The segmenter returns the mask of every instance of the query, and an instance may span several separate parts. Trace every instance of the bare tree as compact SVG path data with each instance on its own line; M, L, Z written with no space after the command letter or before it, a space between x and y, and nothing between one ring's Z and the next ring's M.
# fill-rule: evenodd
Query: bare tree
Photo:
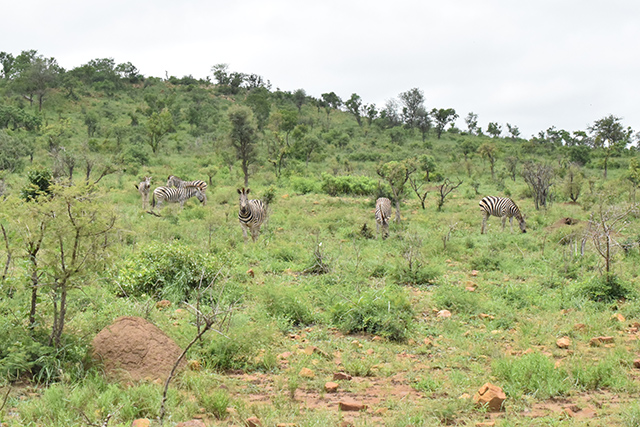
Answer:
M536 211L543 207L547 208L547 202L550 195L550 188L553 183L554 173L553 168L549 165L538 163L528 162L524 164L522 175L525 181L533 193Z
M450 178L445 178L444 182L438 188L440 197L437 203L437 211L441 211L443 206L445 202L446 197L453 191L459 187L464 181L460 180L455 184L448 179Z

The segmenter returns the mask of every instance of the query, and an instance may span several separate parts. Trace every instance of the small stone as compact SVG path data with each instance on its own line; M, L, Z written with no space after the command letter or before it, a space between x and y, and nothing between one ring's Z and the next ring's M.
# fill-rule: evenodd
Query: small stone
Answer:
M297 424L293 423L278 423L277 422L276 427L297 427Z
M640 359L635 359L633 363L634 368L639 369L640 369Z
M556 342L557 347L563 349L567 349L570 347L571 343L571 341L569 337L565 336L566 337L559 338Z
M327 382L326 384L325 382L324 388L327 393L336 393L339 386L339 384L334 382Z
M262 425L261 420L256 417L250 417L245 421L245 425L248 427L261 427Z
M353 401L341 401L338 403L340 410L345 411L360 411L365 410L367 409L367 405Z
M156 303L156 308L160 309L160 310L171 306L171 301L167 300L161 300Z
M236 409L232 407L227 407L226 409L226 413L230 416L236 416L238 413Z
M314 378L315 376L315 372L308 368L302 368L299 373L299 376L303 378Z
M425 338L423 341L424 345L428 348L430 348L434 345L430 338Z
M506 399L506 395L500 387L489 383L485 383L472 398L478 407L487 406L491 412L498 412L502 410L503 403Z
M583 331L587 329L587 326L585 324L581 323L578 323L573 326L573 329L579 331Z
M247 276L248 275L252 278L256 277L255 276L254 270L253 269L249 269L247 272Z
M626 321L625 317L621 314L619 313L617 313L611 316L612 321L613 320L615 320L621 323L623 323Z
M443 310L438 311L437 316L437 317L444 318L450 318L451 316L451 312L448 310L445 309Z
M178 423L175 427L206 427L205 423L202 421L198 419L194 419L187 421Z
M495 425L495 421L486 421L484 422L478 422L474 425L477 427L494 427Z
M590 340L589 344L592 346L599 346L603 344L610 344L614 342L614 338L609 336L601 336L599 337L595 337Z
M343 372L338 372L333 374L333 379L336 380L345 380L349 381L352 380L352 376L350 374Z
M146 419L137 419L133 421L131 427L149 427L150 425L150 420L145 418Z
M472 270L471 272L471 276L475 276L474 277L478 275L478 270Z

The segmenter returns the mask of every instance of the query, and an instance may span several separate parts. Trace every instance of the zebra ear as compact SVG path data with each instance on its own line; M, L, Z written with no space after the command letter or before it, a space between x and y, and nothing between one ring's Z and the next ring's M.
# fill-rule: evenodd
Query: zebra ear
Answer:
M238 194L242 194L242 193L241 189L237 189Z
M247 188L246 190L246 194L249 194L250 190L250 188Z

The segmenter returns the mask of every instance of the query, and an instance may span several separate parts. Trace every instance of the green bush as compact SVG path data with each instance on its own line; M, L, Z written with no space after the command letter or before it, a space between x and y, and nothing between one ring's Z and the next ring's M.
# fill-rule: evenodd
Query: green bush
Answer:
M366 332L371 334L378 335L397 341L403 341L412 327L413 317L413 309L406 292L397 287L388 287L381 289L369 289L362 292L356 300L344 300L334 305L331 309L332 320L337 327L347 333Z
M562 369L555 367L555 362L542 354L536 352L516 357L506 357L496 360L492 365L493 375L503 382L503 388L506 394L513 397L519 397L524 394L533 396L538 399L545 399L567 394L571 387L567 372Z
M607 275L605 276L592 278L584 282L578 286L578 293L582 296L597 302L609 302L628 297L633 293L632 287L622 282L618 276L614 275Z
M315 179L295 176L291 176L290 181L291 185L294 191L299 194L303 194L314 193L318 191L319 187L318 183Z
M27 177L28 183L21 191L21 197L26 201L36 200L39 196L51 194L52 175L49 170L40 167L29 170Z
M191 247L174 241L173 243L155 243L143 248L137 253L125 259L118 267L113 281L116 286L116 293L121 296L142 296L147 295L155 298L160 297L176 302L189 298L200 286L204 289L213 281L221 266L219 259L212 255L194 251Z
M315 317L313 311L313 306L307 295L297 288L283 286L273 287L263 287L258 298L264 307L266 313L279 320L284 321L287 325L292 326L309 325L315 321Z
M344 176L334 176L327 173L322 173L322 191L331 196L346 195L360 195L364 196L376 194L378 184L376 180L367 176L354 176L350 175Z

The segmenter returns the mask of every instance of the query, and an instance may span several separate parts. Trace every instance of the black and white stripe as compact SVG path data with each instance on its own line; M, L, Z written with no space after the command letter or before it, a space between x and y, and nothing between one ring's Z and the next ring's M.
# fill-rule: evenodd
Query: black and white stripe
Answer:
M520 228L524 234L526 231L526 227L525 220L517 205L511 200L512 199L492 196L488 196L483 198L479 204L482 210L483 218L481 234L484 234L486 230L486 223L489 216L494 216L501 217L502 221L502 230L504 231L506 219L509 218L511 232L513 232L512 222L514 217L518 220Z
M158 207L160 209L163 202L176 203L180 203L180 207L183 208L184 202L190 198L195 196L200 202L204 204L205 200L204 194L196 187L173 188L165 187L158 187L153 191L152 208Z
M248 237L247 230L250 230L253 242L257 240L260 230L261 225L265 221L267 214L266 207L262 201L253 199L249 200L248 196L250 189L241 188L237 190L239 195L239 211L238 218L243 231L243 235L246 243Z
M185 181L173 175L169 175L167 182L167 187L185 188L186 187L195 187L199 189L204 196L204 200L203 204L206 204L206 196L205 192L207 189L207 184L205 181L199 180Z
M145 177L144 180L137 185L136 186L137 189L141 195L142 201L142 208L145 209L148 207L148 200L150 191L151 181L151 177Z
M380 233L380 227L382 227L382 238L385 239L389 236L389 221L392 213L391 202L388 198L382 197L376 200L375 218L376 222L376 227L377 233Z

